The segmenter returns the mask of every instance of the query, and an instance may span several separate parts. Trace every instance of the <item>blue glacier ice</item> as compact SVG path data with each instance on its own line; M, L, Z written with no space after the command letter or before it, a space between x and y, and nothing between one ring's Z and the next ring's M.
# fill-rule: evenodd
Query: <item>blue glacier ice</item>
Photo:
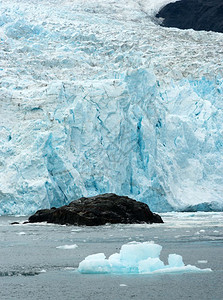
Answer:
M35 2L28 0L5 0L0 7L0 85L0 214L30 214L38 209L62 205L80 197L109 192L126 195L149 204L151 210L161 212L176 210L223 210L223 113L222 106L223 85L222 68L223 54L221 50L223 46L222 34L218 33L162 28L153 22L153 17L159 8L171 0L129 1L127 6L125 0L72 1L46 0Z
M164 265L163 261L159 258L162 248L163 247L159 245L152 242L130 242L132 243L124 244L121 248L120 253L112 254L107 260L104 253L100 253L94 254L87 256L84 260L79 263L78 270L80 273L87 274L107 274L111 273L120 274L143 274L166 273L175 273L198 272L210 272L212 269L200 269L194 266L190 265L185 265L183 261L182 256L175 254L169 254L168 259L168 264Z

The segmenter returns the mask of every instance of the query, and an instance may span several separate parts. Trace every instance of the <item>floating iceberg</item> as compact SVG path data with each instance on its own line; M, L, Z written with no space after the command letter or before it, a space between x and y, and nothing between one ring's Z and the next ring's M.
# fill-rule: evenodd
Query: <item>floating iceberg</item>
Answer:
M164 265L163 261L160 260L160 253L163 247L159 245L152 242L130 242L132 243L124 244L121 248L120 253L112 254L107 260L104 253L100 253L87 256L84 260L80 262L78 269L79 273L90 274L112 273L123 274L139 274L164 273L174 273L197 272L210 272L212 269L200 269L195 266L189 265L185 265L183 261L182 256L175 254L169 254L168 259L168 264Z

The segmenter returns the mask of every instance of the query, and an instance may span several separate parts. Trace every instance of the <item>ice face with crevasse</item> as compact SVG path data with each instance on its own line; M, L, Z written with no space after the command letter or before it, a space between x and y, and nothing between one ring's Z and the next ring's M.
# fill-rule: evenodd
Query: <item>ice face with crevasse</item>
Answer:
M222 34L218 33L162 28L154 19L155 12L171 0L128 1L94 0L45 0L41 1L21 0L4 0L0 7L0 162L0 214L29 214L38 209L66 204L80 197L109 192L126 195L148 204L153 211L179 210L191 205L201 209L222 209L223 179L223 113L222 106L223 84L222 76L223 46Z
M80 262L78 269L79 272L85 274L102 274L106 273L129 274L142 274L165 273L175 273L198 272L210 272L212 269L200 269L195 266L189 265L185 265L183 261L182 256L175 254L169 254L168 259L168 263L166 266L159 258L162 248L163 247L159 245L152 242L130 242L132 243L124 244L121 248L120 253L112 254L107 260L104 253L100 253L87 256L84 260Z

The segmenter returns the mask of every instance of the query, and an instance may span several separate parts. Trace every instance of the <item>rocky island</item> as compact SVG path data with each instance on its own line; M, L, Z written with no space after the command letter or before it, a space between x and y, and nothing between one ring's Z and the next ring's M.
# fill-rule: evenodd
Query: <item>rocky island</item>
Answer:
M55 208L38 210L34 215L30 216L29 221L30 223L41 222L45 222L58 224L95 226L102 225L109 223L113 224L118 223L130 224L139 223L163 223L162 218L157 214L151 212L147 204L135 200L125 196L119 196L112 193L109 193L87 198L83 197L59 208Z

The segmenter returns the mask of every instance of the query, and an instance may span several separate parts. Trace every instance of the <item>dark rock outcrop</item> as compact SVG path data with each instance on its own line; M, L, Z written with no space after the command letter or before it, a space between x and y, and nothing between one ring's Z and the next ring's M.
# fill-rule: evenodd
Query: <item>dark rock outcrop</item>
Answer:
M162 8L156 16L158 18L162 18L164 19L161 25L167 27L174 27L182 29L207 30L208 31L223 32L223 0L182 0L176 2L167 4L166 6Z
M17 222L13 222L9 224L13 225L19 225L21 223Z
M92 226L103 225L107 223L123 223L127 224L140 223L164 223L158 214L152 213L146 204L132 199L125 196L120 196L110 193L87 198L81 198L72 202L68 205L63 206L59 208L55 208L38 210L36 213L29 218L29 223L40 222L45 222L58 224L83 225Z

